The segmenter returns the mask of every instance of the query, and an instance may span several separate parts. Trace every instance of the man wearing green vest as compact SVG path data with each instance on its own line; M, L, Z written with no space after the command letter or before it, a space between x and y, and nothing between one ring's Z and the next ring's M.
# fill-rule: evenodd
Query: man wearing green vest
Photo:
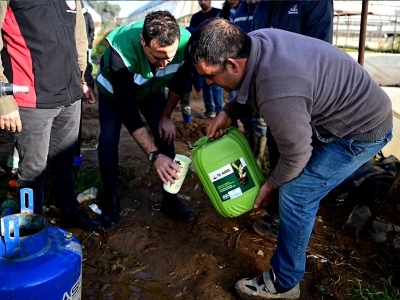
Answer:
M99 92L99 110L100 132L98 152L99 162L105 193L105 201L103 211L105 226L114 229L120 227L120 203L118 187L118 147L122 123L144 152L155 168L160 178L163 183L172 182L178 178L177 174L179 170L173 161L175 154L174 142L175 134L175 127L171 119L171 114L184 92L186 81L190 76L190 64L184 64L184 50L190 34L186 29L180 28L175 18L167 11L156 11L148 14L143 21L136 22L120 26L111 32L106 38L109 44L102 57L99 74L96 79ZM176 220L186 222L194 219L194 213L183 205L176 196L163 190L161 209L163 213ZM149 134L139 114L143 115L152 133L153 139ZM164 91L168 82L169 93L167 100Z

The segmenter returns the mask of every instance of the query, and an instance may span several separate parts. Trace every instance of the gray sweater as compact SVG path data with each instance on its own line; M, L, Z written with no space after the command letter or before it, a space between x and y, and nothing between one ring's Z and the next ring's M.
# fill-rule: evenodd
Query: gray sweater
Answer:
M246 75L239 90L238 96L222 108L233 119L239 119L250 106L262 116L276 140L281 156L276 167L268 181L271 186L276 188L296 177L304 168L311 156L313 129L327 136L334 138L351 138L364 141L374 141L382 137L392 129L392 114L390 98L358 63L343 51L328 43L312 38L277 29L262 29L249 33L251 40L251 53L247 63Z

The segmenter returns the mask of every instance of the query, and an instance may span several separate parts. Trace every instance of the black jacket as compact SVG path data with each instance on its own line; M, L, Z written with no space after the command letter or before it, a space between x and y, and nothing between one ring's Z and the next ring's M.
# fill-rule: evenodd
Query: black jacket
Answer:
M253 15L252 31L253 30L264 28L276 28L312 37L332 43L333 37L333 17L334 13L333 6L333 1L329 0L325 0L323 1L259 1L258 5Z
M65 1L35 1L11 0L6 11L2 28L2 38L4 45L1 55L5 75L8 81L20 85L28 85L31 91L27 94L15 94L15 99L19 107L42 108L53 108L70 105L82 98L81 70L78 64L78 57L76 35L77 16L76 11L70 9Z
M88 41L88 48L91 49L92 49L94 39L95 31L94 23L91 15L87 11L85 12L84 13L85 22L86 26L86 30Z

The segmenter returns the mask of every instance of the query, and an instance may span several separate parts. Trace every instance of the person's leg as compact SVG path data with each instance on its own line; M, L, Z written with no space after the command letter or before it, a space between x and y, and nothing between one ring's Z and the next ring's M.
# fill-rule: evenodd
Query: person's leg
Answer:
M68 214L77 211L79 208L79 204L76 198L75 189L75 184L73 172L73 164L77 145L81 111L81 102L79 101L72 105L60 108L58 115L54 117L51 129L49 145L49 153L48 157L49 161L52 188L57 207L60 209L62 214Z
M119 213L120 211L120 204L118 184L119 170L119 158L118 147L120 139L120 134L122 125L122 121L115 101L111 98L99 92L98 103L98 108L100 128L98 151L99 169L100 169L105 196L103 200L103 217L106 227L113 228L117 228L121 225Z
M161 152L163 154L173 159L175 156L175 148L174 143L170 143L163 141L162 137L159 136L159 122L166 103L166 99L164 93L157 96L150 97L141 102L139 107L141 112L146 120L149 127L152 133L154 141L157 147ZM162 189L163 193L163 197L161 211L165 214L176 220L185 222L193 220L194 216L193 212L182 204L179 200L176 194L171 194Z
M56 201L57 206L61 212L61 217L60 222L62 227L78 227L87 230L101 230L104 226L99 220L91 219L83 210L79 209L79 205L75 191L75 180L73 170L73 163L78 142L78 135L81 112L81 101L78 101L72 105L60 108L58 115L54 117L51 130L49 146L49 153L48 158L50 167L51 183L52 190Z
M261 168L265 161L265 151L267 139L266 137L266 133L267 129L266 124L262 117L261 117L255 112L253 112L252 116L252 120L253 130L255 135L255 139L257 139L255 143L255 153L254 151L257 161L257 162Z
M306 259L306 250L314 224L320 200L362 165L369 160L391 140L392 133L375 142L362 142L349 139L340 139L329 144L315 143L310 160L298 177L282 185L279 190L280 218L280 228L277 247L275 252L271 259L270 264L275 273L279 286L284 290L290 289L300 282L304 275Z
M281 186L279 192L281 222L277 247L270 261L271 269L259 277L252 279L242 279L235 284L239 294L246 296L253 295L256 290L260 298L271 299L276 299L278 293L281 298L290 299L298 299L300 294L298 285L304 275L306 260L306 250L314 224L320 200L333 188L339 184L357 169L371 158L391 140L392 133L375 142L361 142L348 139L340 139L334 142L327 144L318 143L314 145L311 158L299 176Z
M241 118L240 121L243 125L244 133L244 135L253 153L255 153L254 144L253 123L252 125L252 112L249 113L249 114Z
M180 103L182 116L185 124L189 124L192 123L191 114L190 100L191 92L185 92L182 96Z
M223 104L223 89L217 85L215 84L211 84L210 87L212 92L212 96L214 105L214 110L216 113L217 114L221 111Z
M26 188L31 188L33 191L34 209L34 213L39 214L43 214L44 185L45 173L49 148L50 136L53 120L58 114L60 109L36 109L19 107L19 112L24 129L20 132L15 132L15 145L18 151L19 155L18 184L19 189Z
M227 100L231 101L230 100L237 96L238 92L237 90L234 91L229 92L229 95L228 93L229 99Z
M112 98L108 97L101 93L99 93L98 108L100 128L98 151L99 166L102 178L105 194L109 197L114 197L119 195L118 184L119 169L118 164L119 164L118 147L120 139L120 133L122 125L122 121L120 117L116 103Z
M215 109L212 98L212 93L210 85L207 84L204 78L205 77L200 76L199 79L200 85L202 89L203 99L205 107L205 112L203 116L203 118L208 118L212 117L212 114L213 112L215 117Z

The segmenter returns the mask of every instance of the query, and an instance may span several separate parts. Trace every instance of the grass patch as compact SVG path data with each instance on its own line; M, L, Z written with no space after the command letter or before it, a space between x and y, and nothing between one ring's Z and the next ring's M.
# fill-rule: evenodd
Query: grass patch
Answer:
M140 181L140 179L135 176L133 171L126 169L120 169L119 179L119 183L123 186L127 188L131 189L135 186L139 185Z
M394 288L390 285L389 280L381 279L382 283L382 287L378 288L374 286L363 284L361 280L357 279L354 281L350 281L348 289L350 291L346 295L350 296L351 299L358 300L400 300L400 290Z
M101 174L99 170L86 170L84 171L80 170L76 178L76 193L78 194L92 187L96 187L101 193L103 190L103 186L101 176Z

